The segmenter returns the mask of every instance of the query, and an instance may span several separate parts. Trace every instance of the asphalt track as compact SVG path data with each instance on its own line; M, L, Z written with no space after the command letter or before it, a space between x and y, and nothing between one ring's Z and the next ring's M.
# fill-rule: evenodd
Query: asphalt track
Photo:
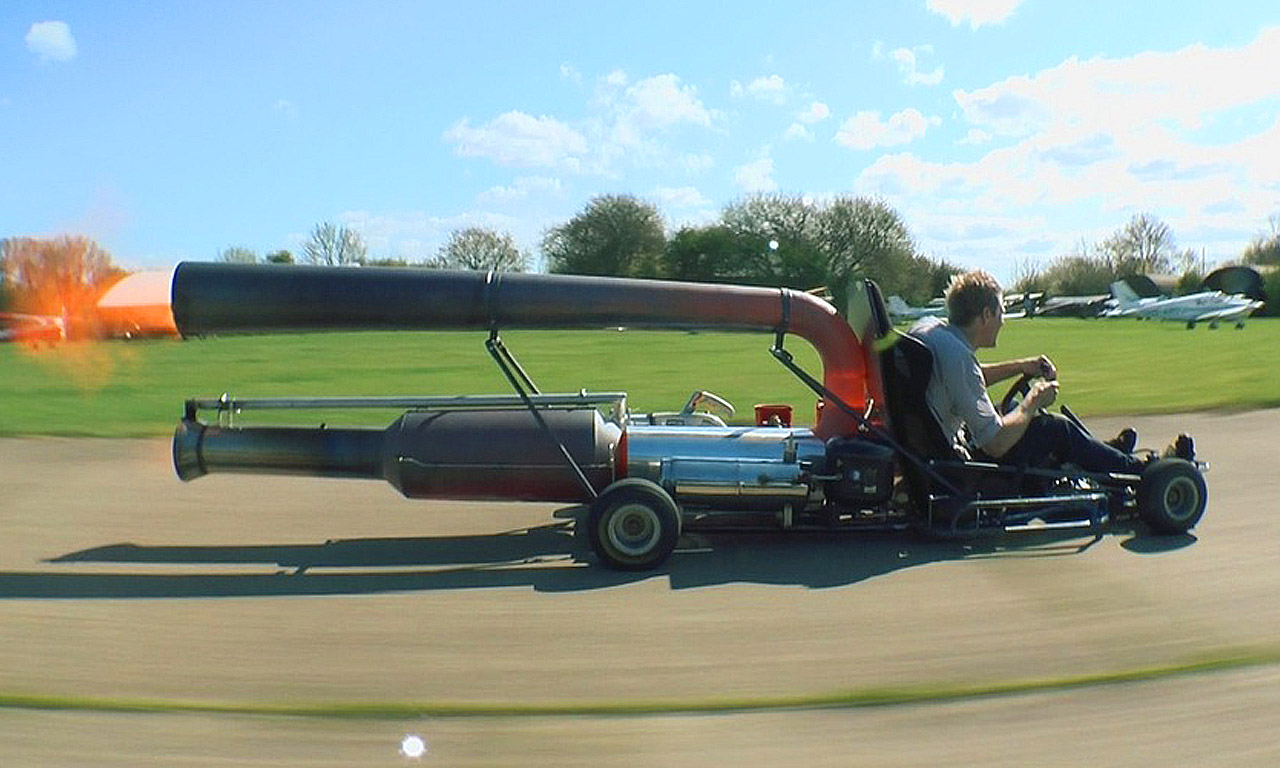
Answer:
M1192 430L1210 470L1210 510L1192 536L1163 538L1120 529L1097 540L1017 538L960 543L924 542L905 535L766 534L690 535L665 569L623 576L593 566L556 506L410 502L380 483L217 475L183 485L171 475L166 441L0 438L0 765L8 766L691 765L1127 765L1280 765L1280 483L1276 448L1280 411L1137 418L1144 444L1163 444L1177 430ZM425 753L415 759L400 753L405 734L421 736ZM1119 420L1094 425L1110 433Z

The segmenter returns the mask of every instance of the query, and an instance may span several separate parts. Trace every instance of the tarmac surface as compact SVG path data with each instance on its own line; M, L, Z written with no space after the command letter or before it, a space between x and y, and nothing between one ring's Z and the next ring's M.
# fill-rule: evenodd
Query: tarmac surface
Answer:
M1177 431L1192 431L1209 471L1210 508L1191 536L1155 537L1136 529L1074 538L1010 537L935 543L903 534L692 534L658 572L619 575L596 566L568 523L572 510L551 505L408 501L382 482L220 475L182 484L172 474L167 440L0 439L0 765L8 766L669 765L1145 765L1153 763L1236 766L1280 764L1280 473L1276 472L1280 411L1148 417L1132 420L1148 446L1164 445ZM910 691L925 697L951 691L956 699L855 707L813 704L812 697L849 695L866 704ZM382 707L380 716L301 717L303 707ZM604 714L611 708L648 706L652 714ZM1113 434L1121 420L1093 421L1099 433ZM1144 682L1106 682L1137 670ZM248 714L259 706L282 708L277 715ZM725 710L734 701L759 710Z

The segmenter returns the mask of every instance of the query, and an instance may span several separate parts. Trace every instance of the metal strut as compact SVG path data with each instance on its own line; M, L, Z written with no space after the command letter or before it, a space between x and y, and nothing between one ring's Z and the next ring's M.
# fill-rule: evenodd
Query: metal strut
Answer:
M498 334L497 327L492 327L486 344L487 349L541 429L556 446L590 500L597 499L598 494L572 455L546 422L530 394L537 395L538 391L531 379L506 348Z

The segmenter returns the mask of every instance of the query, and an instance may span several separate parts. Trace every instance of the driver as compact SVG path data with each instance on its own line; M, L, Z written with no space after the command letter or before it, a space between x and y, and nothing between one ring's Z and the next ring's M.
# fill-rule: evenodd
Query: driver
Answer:
M1137 431L1127 428L1111 441L1101 442L1067 418L1041 410L1054 403L1058 390L1056 366L1045 356L982 365L974 355L977 348L994 348L1003 323L1002 289L996 280L985 271L975 270L954 276L946 293L947 320L927 316L908 331L931 350L934 360L933 374L926 391L927 403L946 435L953 436L958 448L967 456L962 427L966 427L975 458L1017 464L1071 463L1087 471L1140 474L1150 459L1133 455L1137 440ZM1020 403L1006 415L998 413L987 392L987 387L1017 375L1038 377ZM1191 437L1181 434L1162 455L1194 460Z

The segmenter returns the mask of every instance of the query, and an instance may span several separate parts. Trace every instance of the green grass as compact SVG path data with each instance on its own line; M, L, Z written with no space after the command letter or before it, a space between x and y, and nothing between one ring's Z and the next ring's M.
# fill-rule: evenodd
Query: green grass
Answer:
M795 696L667 701L620 701L589 703L459 703L418 701L362 702L294 702L286 704L209 702L150 699L123 699L0 693L0 709L97 712L119 714L190 714L364 720L396 720L424 718L525 717L635 717L678 714L717 714L815 709L867 709L954 702L978 699L1053 693L1104 686L1126 685L1271 666L1280 660L1274 649L1240 653L1226 653L1178 663L1058 678L1022 679L974 684L960 684L853 690Z
M483 332L401 332L230 337L191 341L110 342L35 349L13 344L0 344L0 434L143 436L170 433L187 397L214 397L226 391L237 397L372 395L431 395L509 393L509 386L485 351ZM1059 365L1063 400L1083 415L1148 413L1208 409L1245 409L1280 405L1280 323L1254 320L1244 329L1185 329L1181 324L1128 321L1028 320L1007 323L998 350L983 350L984 361L1046 353ZM705 387L736 403L740 421L749 420L754 402L793 403L799 423L811 422L814 397L769 355L770 335L625 331L559 332L505 332L504 340L544 392L621 390L628 392L633 410L678 410L692 390ZM301 421L386 424L393 418L387 413L349 412L342 414L307 414ZM802 340L791 338L788 343L807 370L819 372L816 354Z

